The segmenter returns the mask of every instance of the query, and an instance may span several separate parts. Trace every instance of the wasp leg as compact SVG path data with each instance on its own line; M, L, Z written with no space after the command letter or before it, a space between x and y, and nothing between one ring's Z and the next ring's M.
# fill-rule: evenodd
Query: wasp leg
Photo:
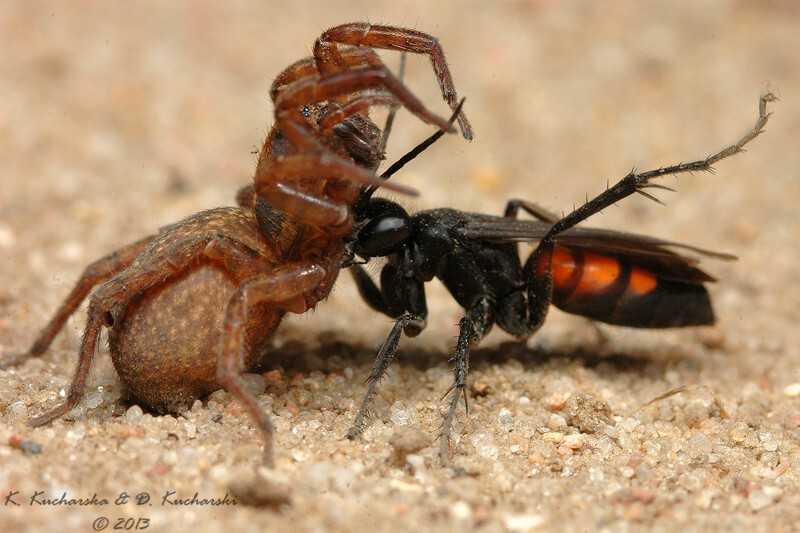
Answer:
M503 216L509 218L516 218L520 209L526 212L535 218L544 222L555 223L559 218L557 215L531 202L520 199L513 199L508 201L505 211Z
M353 425L347 434L347 438L354 439L363 433L366 426L366 420L375 390L380 380L384 375L395 356L403 331L409 328L423 330L426 321L421 318L407 313L398 317L386 340L382 346L377 356L372 370L367 378L368 388L357 413L355 417Z
M439 455L441 464L446 468L451 466L450 455L450 444L454 421L459 399L463 396L466 414L469 415L469 409L466 388L468 377L470 346L478 340L473 321L466 315L460 322L460 329L455 354L453 358L454 383L445 395L452 393L449 409L439 435L440 439Z
M359 292L366 302L374 309L397 320L376 357L371 373L367 379L368 387L352 426L346 436L352 440L363 432L370 405L378 384L394 358L403 332L410 337L417 336L426 326L427 309L424 296L424 289L415 281L409 280L405 283L398 279L397 272L392 265L386 265L382 272L382 288L380 290L364 269L355 264L350 269L357 284ZM415 312L403 312L404 308L397 297L390 297L401 293L406 294L415 294L419 297L413 299Z
M525 268L529 281L527 292L531 324L535 329L540 324L539 317L543 320L550 302L553 284L552 260L559 234L571 228L611 205L635 193L639 193L661 204L662 202L644 190L652 188L672 190L662 185L651 182L655 179L669 175L697 172L713 172L713 165L721 160L742 152L745 146L763 131L771 115L766 110L767 104L777 99L773 93L766 93L759 98L759 115L754 125L734 143L701 160L664 167L640 173L631 172L615 184L554 223L528 258Z
M459 322L459 333L454 356L451 360L453 364L454 380L453 385L444 395L452 394L447 415L439 435L440 439L439 455L442 466L451 467L450 454L450 444L455 416L459 400L463 397L466 415L470 414L466 389L468 378L470 347L478 343L488 332L495 320L495 303L486 298L481 298L475 305L468 309L465 316Z
M641 194L661 204L662 202L643 190L649 188L671 190L663 185L651 183L653 179L669 175L697 172L708 172L713 173L713 165L719 161L742 152L747 144L764 131L766 125L772 113L766 113L767 103L776 101L777 97L771 93L761 95L759 102L759 116L754 126L745 133L740 139L723 149L701 160L679 164L639 173L631 172L617 183L555 223L540 242L548 247L552 247L556 236L609 206L635 193Z
M353 264L349 269L362 299L374 310L391 317L396 318L402 310L393 314L383 294L364 268L357 264Z

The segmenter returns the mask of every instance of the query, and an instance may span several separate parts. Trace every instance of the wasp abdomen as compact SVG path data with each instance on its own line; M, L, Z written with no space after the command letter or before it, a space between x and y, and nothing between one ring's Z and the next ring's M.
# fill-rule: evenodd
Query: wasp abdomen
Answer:
M552 303L561 310L611 324L633 327L650 328L665 328L714 324L715 320L708 292L702 284L664 279L657 273L613 257L584 251L577 248L556 246L552 258L552 274L553 284Z

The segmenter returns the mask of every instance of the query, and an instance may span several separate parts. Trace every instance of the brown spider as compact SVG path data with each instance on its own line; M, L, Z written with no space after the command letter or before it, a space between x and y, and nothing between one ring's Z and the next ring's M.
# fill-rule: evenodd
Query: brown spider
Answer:
M273 424L243 383L242 374L264 362L265 347L286 312L305 313L329 294L343 263L344 239L354 231L353 208L364 186L386 186L403 193L409 190L380 181L374 173L383 157L381 146L382 132L366 115L376 105L403 106L426 122L450 131L450 123L432 113L389 71L372 49L385 49L430 55L445 101L455 110L458 98L438 39L414 30L354 22L329 29L316 40L313 56L297 61L278 76L271 89L276 121L261 149L253 183L238 194L239 206L205 210L99 259L87 267L73 289L27 353L7 358L8 365L45 352L68 318L92 290L75 373L65 403L28 422L33 427L45 424L72 410L82 398L102 327L108 327L110 354L123 386L142 404L157 413L180 412L221 386L237 398L251 415L264 438L264 461L273 465ZM462 112L458 116L463 136L472 138L471 126Z

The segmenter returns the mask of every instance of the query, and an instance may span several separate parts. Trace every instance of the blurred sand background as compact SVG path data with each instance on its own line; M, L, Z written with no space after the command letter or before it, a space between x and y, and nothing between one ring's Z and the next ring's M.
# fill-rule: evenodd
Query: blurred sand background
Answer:
M800 6L791 0L690 2L474 1L404 2L197 2L4 2L0 11L0 355L24 351L89 261L199 210L233 203L233 194L252 177L256 150L273 121L267 90L280 69L308 53L321 30L346 21L365 20L413 27L440 37L477 136L471 144L454 135L444 139L397 176L423 193L403 202L411 208L446 206L499 214L510 197L527 198L557 212L569 209L628 172L700 158L735 140L756 118L758 94L769 87L781 97L767 131L742 155L717 165L717 174L665 180L677 192L659 194L668 207L634 197L590 220L592 225L635 231L737 254L738 262L706 264L721 281L711 288L720 324L712 328L661 332L602 327L602 337L588 322L553 311L541 332L524 343L494 331L472 358L470 416L460 415L453 461L469 473L461 478L438 466L435 437L452 375L447 364L461 312L441 287L431 283L429 328L417 339L407 341L376 399L376 418L361 441L343 439L364 390L363 381L392 322L361 303L348 275L316 312L286 320L276 340L276 359L262 402L277 423L277 469L263 474L275 492L272 506L163 506L162 496L217 498L249 484L258 464L260 440L230 395L219 393L184 417L152 417L125 403L105 351L98 355L86 401L74 418L32 431L23 422L58 402L57 393L68 385L84 317L78 313L44 357L0 374L0 501L16 493L0 510L2 531L86 531L126 519L148 519L150 530L393 531L637 531L718 530L787 531L800 529L800 311L800 226L797 221L800 118ZM430 106L446 116L427 59L409 58L407 84ZM408 114L400 114L390 145L390 162L432 131ZM713 388L732 419L724 419L707 390L685 393L640 410L647 401L681 385ZM36 490L51 498L108 498L109 505L30 506ZM121 492L151 494L151 505L114 504ZM41 454L24 453L19 438L42 444Z

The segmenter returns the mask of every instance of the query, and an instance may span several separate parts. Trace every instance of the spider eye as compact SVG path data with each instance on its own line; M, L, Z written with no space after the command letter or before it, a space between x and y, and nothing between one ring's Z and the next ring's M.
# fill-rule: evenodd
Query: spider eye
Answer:
M366 222L357 233L354 249L357 254L366 258L387 256L399 251L406 245L412 230L411 219L404 209L393 202L382 200L374 200L369 210L373 212Z
M302 113L304 117L305 118L309 118L311 114L311 111L309 106L304 106L302 109Z

